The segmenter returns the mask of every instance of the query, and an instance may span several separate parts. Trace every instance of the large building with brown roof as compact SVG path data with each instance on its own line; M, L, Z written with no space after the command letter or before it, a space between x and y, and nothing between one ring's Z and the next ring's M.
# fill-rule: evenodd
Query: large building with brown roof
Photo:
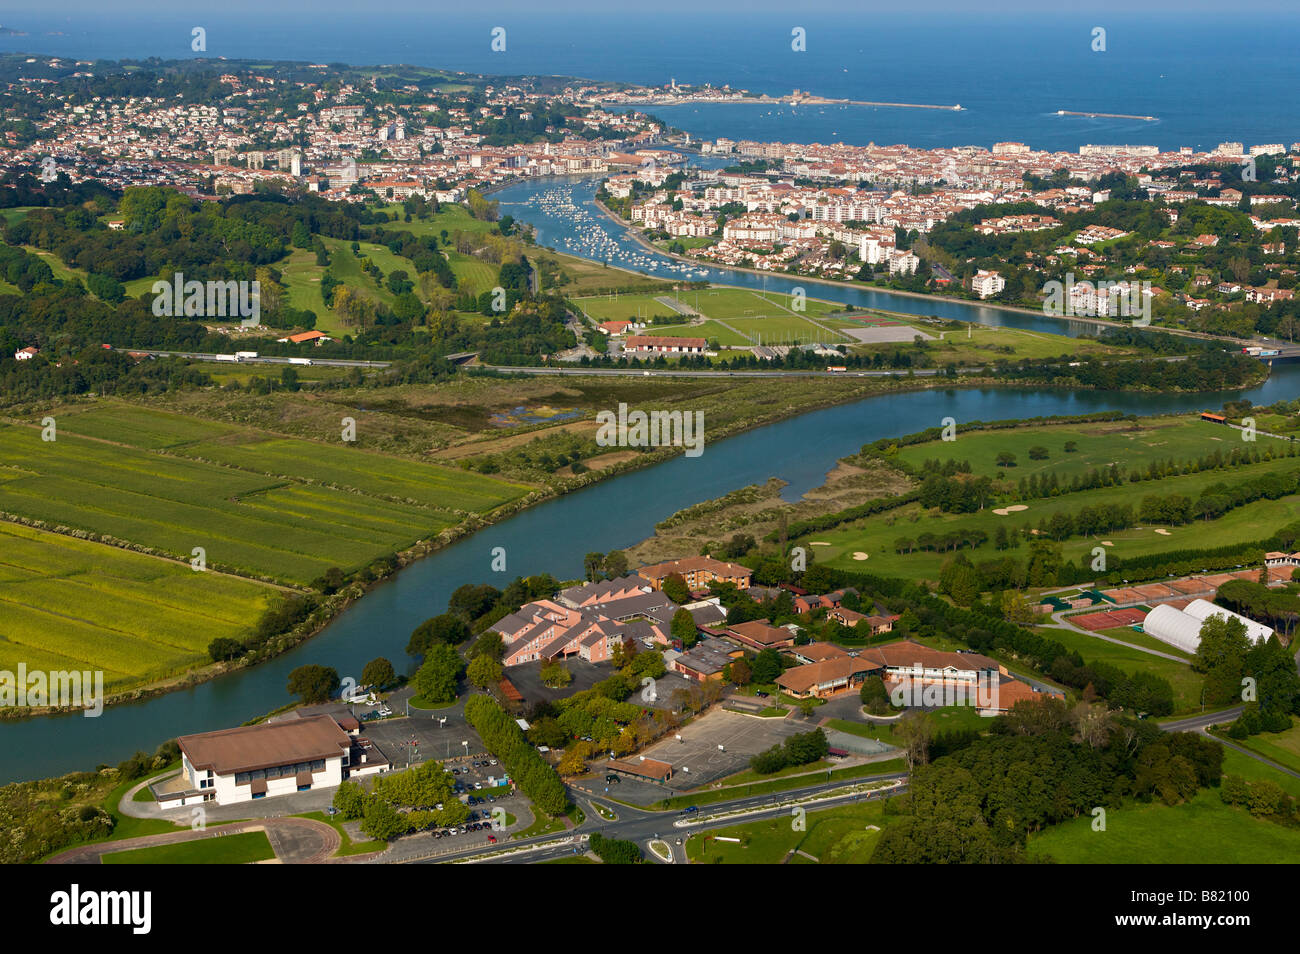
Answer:
M739 589L746 589L750 586L751 572L747 567L702 556L698 556L641 567L636 573L649 582L655 590L661 590L665 579L674 574L680 574L691 591L702 589L712 582L732 583Z
M354 767L361 775L361 756L353 767L353 739L330 715L321 714L299 718L183 736L177 740L182 754L182 776L189 788L173 787L164 809L208 801L228 804L340 785ZM366 761L366 771L377 771L387 767L386 760Z

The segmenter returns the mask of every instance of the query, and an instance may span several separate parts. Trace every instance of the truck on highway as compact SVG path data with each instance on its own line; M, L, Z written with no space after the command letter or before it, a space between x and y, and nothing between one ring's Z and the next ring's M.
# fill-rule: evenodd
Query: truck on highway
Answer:
M235 353L236 360L242 361L248 359L256 359L258 356L258 352L254 351L240 351Z
M290 365L304 365L309 366L313 364L312 359L297 357L290 357L288 360Z
M235 362L240 359L234 354L217 354L213 356L216 361L229 362Z

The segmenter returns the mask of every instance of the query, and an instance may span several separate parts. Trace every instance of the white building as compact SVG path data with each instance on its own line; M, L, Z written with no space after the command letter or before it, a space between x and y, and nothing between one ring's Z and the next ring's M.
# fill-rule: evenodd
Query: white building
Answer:
M972 290L982 299L990 297L999 293L1005 288L1005 280L997 271L979 270L971 281Z
M14 359L19 361L31 359L39 353L38 349L34 347L25 347L14 352Z
M1205 620L1214 615L1240 620L1246 627L1247 637L1254 642L1266 641L1274 633L1271 628L1202 599L1193 600L1183 611L1168 605L1157 605L1146 617L1143 624L1144 632L1187 653L1195 653L1199 647L1201 628Z
M351 774L366 774L385 770L389 764L381 757L373 760L366 755L366 747L358 744L354 751L354 739L330 716L324 714L184 736L177 739L182 755L182 777L180 784L167 786L167 791L155 791L161 808L167 809L210 801L222 805L336 786Z

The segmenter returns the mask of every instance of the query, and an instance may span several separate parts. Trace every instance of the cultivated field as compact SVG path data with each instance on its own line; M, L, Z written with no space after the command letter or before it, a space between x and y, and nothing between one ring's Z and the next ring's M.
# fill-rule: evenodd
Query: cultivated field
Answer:
M240 638L247 634L274 592L270 586L210 572L195 572L190 566L94 542L0 522L0 670L15 671L21 662L31 670L104 670L107 690L163 678L207 660L207 645L217 637Z
M528 491L523 485L364 451L346 445L276 438L268 434L112 403L105 408L59 415L58 441L42 442L39 427L0 425L0 511L129 541L189 560L193 547L204 547L208 564L301 585L331 567L354 568L459 522L466 511L485 512Z

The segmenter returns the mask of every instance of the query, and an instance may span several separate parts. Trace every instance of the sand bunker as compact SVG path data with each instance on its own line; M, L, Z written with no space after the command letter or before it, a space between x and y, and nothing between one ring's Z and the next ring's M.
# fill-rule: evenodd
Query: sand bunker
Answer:
M865 552L861 551L857 551L853 553L853 559L857 561L864 561L869 558L869 554Z
M1170 531L1162 528L1153 529L1155 533L1166 536L1170 535Z
M997 508L992 511L995 515L1005 516L1011 513L1016 512L1024 511L1028 509L1027 505L1017 504L1001 508Z
M810 541L809 544L811 546L827 546L832 545L828 542L824 541Z
M1111 541L1106 540L1100 541L1101 545L1109 547L1114 545Z

